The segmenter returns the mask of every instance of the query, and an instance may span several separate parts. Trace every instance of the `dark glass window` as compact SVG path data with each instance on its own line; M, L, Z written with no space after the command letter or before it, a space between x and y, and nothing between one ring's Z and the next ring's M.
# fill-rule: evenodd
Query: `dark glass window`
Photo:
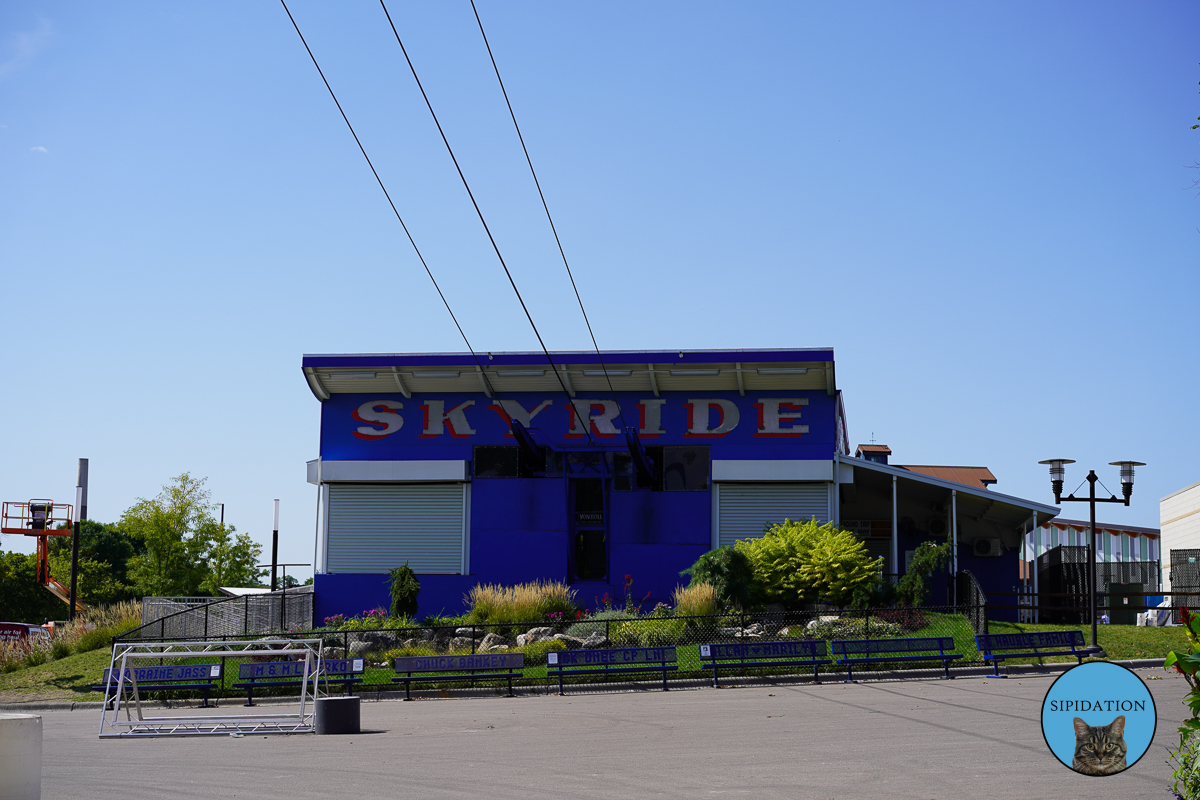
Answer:
M601 529L579 530L575 533L575 579L580 580L604 580L607 576L607 559L605 539L605 531Z
M473 472L475 478L504 478L557 477L562 475L562 456L547 447L540 447L538 457L532 458L517 446L475 446L473 450L474 467Z
M573 479L575 523L577 527L604 527L604 504L603 479L589 479Z
M474 468L474 477L479 478L513 478L518 477L519 466L518 461L519 448L515 446L477 446L473 448Z
M662 448L662 478L664 491L707 491L709 487L710 463L710 453L708 445L700 446L667 446Z
M653 485L645 480L637 471L628 452L614 452L613 457L613 490L618 491L631 491L637 489L658 491L662 489L661 481ZM648 458L660 471L663 463L663 446L651 446L645 448Z

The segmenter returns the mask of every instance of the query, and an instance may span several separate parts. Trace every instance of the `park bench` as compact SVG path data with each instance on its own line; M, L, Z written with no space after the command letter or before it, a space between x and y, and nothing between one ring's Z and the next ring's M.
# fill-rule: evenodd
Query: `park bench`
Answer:
M393 670L399 675L392 678L393 682L405 684L405 700L411 700L411 687L413 683L444 682L507 680L510 697L515 696L513 690L513 679L524 677L520 670L524 667L524 653L501 652L469 655L424 656L396 657Z
M563 676L591 674L614 675L655 672L662 674L662 691L668 691L667 672L678 671L675 646L664 647L630 648L555 651L547 653L548 677L557 677L560 695L565 694Z
M847 666L847 682L853 683L852 670L854 664L931 661L942 661L945 679L952 679L948 671L949 663L964 656L951 652L956 646L952 637L912 637L904 638L852 640L835 640L830 643L836 664Z
M232 685L234 689L247 689L247 707L254 707L253 695L254 689L274 687L293 687L300 688L304 681L305 660L267 662L249 662L241 664L238 671L238 682ZM322 684L340 685L349 695L353 694L355 684L361 682L365 669L364 659L322 659L319 680Z
M992 661L994 668L993 677L1008 677L999 673L999 663L1005 659L1054 656L1073 656L1081 664L1083 658L1099 652L1099 648L1087 646L1082 631L1076 630L1005 634L980 634L976 636L976 642L985 663ZM1001 652L1015 650L1023 652Z
M699 650L702 666L712 668L714 689L718 686L718 672L720 668L745 669L760 667L769 667L812 666L814 683L819 683L818 666L832 663L827 656L827 646L825 640L793 640L787 641L722 644L701 644Z
M201 692L203 699L200 707L209 708L209 693L222 677L224 664L219 663L158 666L150 666L126 668L124 686L131 689L136 686L137 692L148 691L192 690ZM90 687L94 691L103 691L108 695L110 690L115 691L118 685L119 669L105 668L103 672L102 683Z

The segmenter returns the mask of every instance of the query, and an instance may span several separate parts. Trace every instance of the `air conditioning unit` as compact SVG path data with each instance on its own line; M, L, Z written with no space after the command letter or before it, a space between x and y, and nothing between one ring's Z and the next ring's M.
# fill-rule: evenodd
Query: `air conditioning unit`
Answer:
M974 541L974 555L978 557L999 557L1002 553L1002 540L998 538L991 539L981 538Z
M943 537L947 536L949 528L948 520L941 516L930 517L926 524L926 527L930 535L938 537Z

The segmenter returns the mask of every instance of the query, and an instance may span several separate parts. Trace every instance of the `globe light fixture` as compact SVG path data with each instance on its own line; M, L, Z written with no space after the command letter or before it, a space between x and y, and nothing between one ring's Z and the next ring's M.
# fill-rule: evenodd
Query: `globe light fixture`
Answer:
M1065 464L1077 463L1070 459L1050 459L1041 461L1038 463L1050 466L1050 473L1053 492L1057 503L1061 495L1065 474Z

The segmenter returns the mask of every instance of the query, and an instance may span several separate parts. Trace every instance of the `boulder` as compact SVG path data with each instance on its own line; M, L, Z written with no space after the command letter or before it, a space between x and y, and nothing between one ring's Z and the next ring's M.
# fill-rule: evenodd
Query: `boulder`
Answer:
M589 649L607 648L610 644L608 638L598 631L595 631L585 639L581 643L582 648Z
M549 627L537 627L529 629L526 633L518 635L516 638L517 645L521 646L534 643L543 639L547 638L553 634L553 629Z
M471 649L474 643L474 639L470 637L463 636L459 637L455 637L451 639L449 645L452 650L467 650Z
M323 658L328 659L341 659L345 657L345 650L340 647L325 647L323 650Z
M371 643L366 641L355 641L350 644L349 652L353 656L360 656L369 651L372 647Z
M458 627L455 632L455 636L460 637L483 638L487 635L485 629L475 627Z
M489 633L481 640L479 647L480 652L486 652L496 648L502 644L506 644L506 640L502 637L495 633Z

